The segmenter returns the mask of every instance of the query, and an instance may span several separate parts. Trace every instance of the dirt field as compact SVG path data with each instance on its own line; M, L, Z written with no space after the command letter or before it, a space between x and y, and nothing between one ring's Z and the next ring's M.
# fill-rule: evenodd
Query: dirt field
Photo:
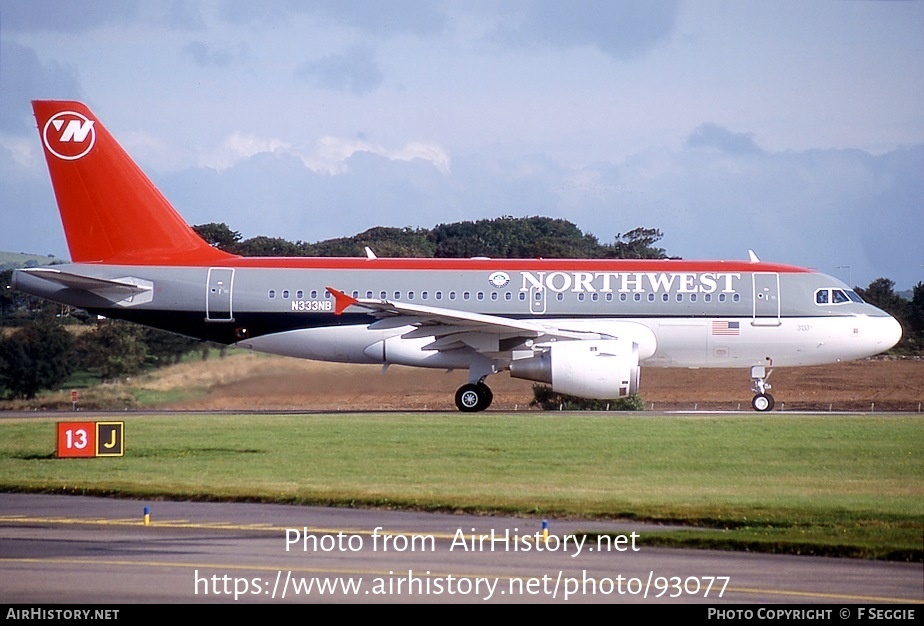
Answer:
M204 363L179 365L145 385L154 388L194 385L208 390L203 398L171 404L176 409L333 410L368 409L454 410L454 391L466 381L466 371L448 372L393 366L383 374L379 366L329 364L243 353L223 359L213 358ZM921 411L924 400L924 360L870 360L815 367L775 369L769 379L778 410L812 409L817 410L884 410ZM749 409L752 395L748 370L701 370L642 368L640 394L649 409ZM532 395L532 383L501 373L487 379L496 397L490 410L528 410Z

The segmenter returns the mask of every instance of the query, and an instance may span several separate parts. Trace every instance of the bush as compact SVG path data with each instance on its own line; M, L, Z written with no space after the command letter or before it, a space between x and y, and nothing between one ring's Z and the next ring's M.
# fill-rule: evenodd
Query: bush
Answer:
M579 410L602 411L639 411L644 410L645 406L643 399L638 394L615 399L600 400L580 398L554 392L548 385L535 384L533 388L534 399L531 403L532 406L538 406L545 410Z

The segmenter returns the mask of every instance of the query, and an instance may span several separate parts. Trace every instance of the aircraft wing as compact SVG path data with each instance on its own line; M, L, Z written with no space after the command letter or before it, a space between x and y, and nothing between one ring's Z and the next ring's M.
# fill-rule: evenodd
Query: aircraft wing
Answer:
M355 298L329 286L326 290L335 297L335 313L339 315L349 307L363 308L379 319L375 327L393 327L410 325L418 327L404 336L408 338L432 336L438 340L430 346L434 349L447 349L460 342L483 351L495 351L488 348L482 349L478 347L495 344L498 339L594 339L601 338L600 333L577 329L569 329L555 325L554 320L544 323L469 312L452 309L385 300ZM478 341L471 335L490 335L494 341Z

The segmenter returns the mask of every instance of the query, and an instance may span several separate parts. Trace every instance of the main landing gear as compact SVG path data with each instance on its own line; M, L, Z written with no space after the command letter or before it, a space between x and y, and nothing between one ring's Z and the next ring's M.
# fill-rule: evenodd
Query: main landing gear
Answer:
M752 406L756 411L763 412L772 410L775 404L773 396L766 392L771 388L770 384L766 382L773 370L767 371L764 366L754 366L751 368L752 388L756 393L752 400Z
M475 412L482 411L488 408L493 400L493 393L484 382L480 381L477 383L469 383L462 386L457 390L455 397L456 405L461 412Z

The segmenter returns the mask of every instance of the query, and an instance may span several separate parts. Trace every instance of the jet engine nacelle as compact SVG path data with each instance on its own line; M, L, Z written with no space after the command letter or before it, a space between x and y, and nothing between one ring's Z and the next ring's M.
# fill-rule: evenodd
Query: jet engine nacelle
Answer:
M638 343L626 340L615 339L611 340L588 340L559 341L552 344L546 350L535 356L510 362L510 372L512 377L548 383L555 392L590 399L612 399L636 394L638 390L640 368Z

